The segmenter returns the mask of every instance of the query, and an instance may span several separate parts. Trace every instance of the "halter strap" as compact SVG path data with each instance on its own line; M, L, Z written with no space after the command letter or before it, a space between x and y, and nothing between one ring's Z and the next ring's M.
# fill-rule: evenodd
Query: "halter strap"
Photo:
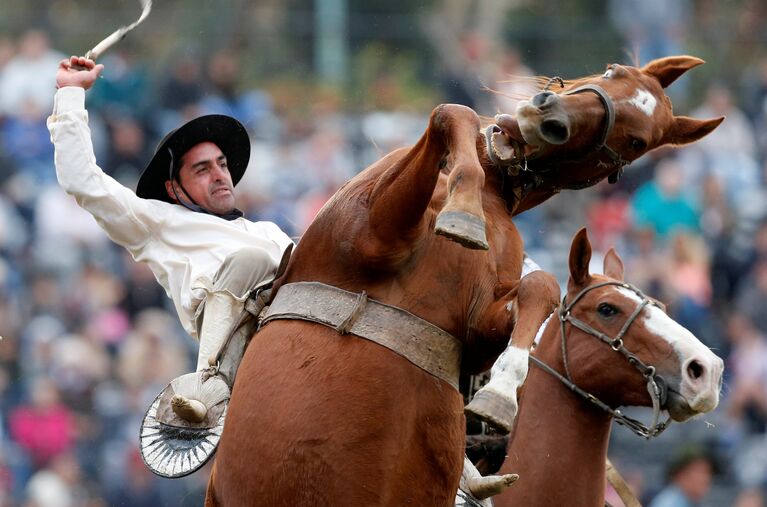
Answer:
M624 166L630 163L623 159L621 155L611 148L606 143L607 138L614 126L616 117L615 108L612 100L603 88L595 84L586 84L569 91L562 93L565 95L571 95L590 92L596 94L602 103L606 113L606 119L604 123L600 141L597 145L597 149L605 154L618 167L616 171L608 176L609 183L616 183L622 174Z
M603 149L606 145L606 141L609 134L614 126L615 120L615 109L612 100L603 88L597 85L591 84L586 84L563 93L563 95L572 95L591 92L597 95L606 111L606 120L603 124L602 134L600 140L597 145L597 149ZM612 153L616 155L614 151L609 148L606 148ZM618 154L617 159L621 158Z
M654 366L648 366L624 346L623 338L631 326L647 305L658 306L655 302L646 296L637 288L630 284L623 282L610 281L595 284L587 287L580 291L569 304L564 296L558 312L560 323L562 351L565 375L561 374L545 363L532 355L530 357L534 364L556 377L570 389L608 413L620 424L626 426L636 434L649 439L658 435L666 429L670 423L670 418L663 422L659 422L661 406L666 402L667 392L663 379L657 374ZM614 409L593 395L583 390L575 384L570 373L567 352L567 333L566 326L568 322L573 326L609 345L613 351L621 353L645 378L653 406L653 420L649 427L638 421L622 414L620 410ZM642 299L623 325L615 337L611 337L603 332L572 316L571 310L587 293L595 289L612 285L619 286L634 292Z

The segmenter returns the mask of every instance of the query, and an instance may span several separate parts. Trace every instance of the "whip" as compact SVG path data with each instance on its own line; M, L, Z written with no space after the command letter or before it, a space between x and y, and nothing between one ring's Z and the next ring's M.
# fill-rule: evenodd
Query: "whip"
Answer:
M127 33L144 21L151 11L152 5L152 0L139 0L142 6L142 11L140 17L134 22L128 25L123 26L119 28L100 42L85 54L85 57L94 61L108 49L125 37ZM75 68L85 69L78 66Z

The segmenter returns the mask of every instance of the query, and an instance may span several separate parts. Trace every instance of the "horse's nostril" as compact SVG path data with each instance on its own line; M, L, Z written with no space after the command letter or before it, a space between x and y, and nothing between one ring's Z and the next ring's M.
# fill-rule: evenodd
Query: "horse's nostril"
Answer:
M549 98L554 96L555 94L552 92L545 91L547 92L542 92L537 94L532 98L532 102L536 107L540 107L546 104L549 100Z
M702 376L704 372L704 368L698 361L694 360L689 363L687 369L687 373L691 379L696 380Z
M567 125L562 121L553 119L549 119L541 123L540 132L543 138L550 143L555 144L561 144L565 142L569 139L569 133Z

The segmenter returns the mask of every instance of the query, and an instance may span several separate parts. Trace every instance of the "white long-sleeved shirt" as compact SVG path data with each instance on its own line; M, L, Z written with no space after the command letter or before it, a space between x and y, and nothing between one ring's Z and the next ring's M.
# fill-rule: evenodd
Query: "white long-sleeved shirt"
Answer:
M195 317L198 307L212 288L212 279L226 257L242 248L260 248L266 252L273 264L272 273L276 270L283 252L293 241L272 222L253 222L241 217L231 221L210 215L191 211L181 206L157 200L139 198L134 192L104 173L96 164L88 124L88 115L84 105L84 89L77 87L62 87L55 95L53 112L47 123L55 149L55 163L58 181L65 191L74 196L79 205L93 215L97 222L106 232L110 239L127 249L137 262L146 262L174 304L184 329L196 338Z

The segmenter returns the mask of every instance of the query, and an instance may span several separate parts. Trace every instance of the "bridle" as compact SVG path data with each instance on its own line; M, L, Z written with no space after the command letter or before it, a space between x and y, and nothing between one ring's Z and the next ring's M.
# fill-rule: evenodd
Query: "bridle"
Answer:
M599 140L594 149L604 154L612 161L612 166L617 169L608 176L609 183L616 183L622 174L624 167L630 163L630 162L622 158L620 154L605 143L614 126L616 117L615 108L611 99L605 90L600 86L593 84L586 84L564 93L564 95L572 95L591 92L597 95L606 111L606 119L603 124L602 132Z
M588 187L597 183L602 178L593 178L580 183L563 186L550 185L547 181L548 173L557 167L557 163L549 163L545 167L534 170L530 169L524 151L522 143L512 139L508 140L514 149L515 156L508 160L501 160L495 152L492 141L492 134L503 132L499 125L491 124L485 130L488 157L493 164L501 169L504 176L515 176L521 173L528 173L531 177L531 181L527 185L531 190L545 185L550 186L556 191L563 189L579 189ZM581 159L596 151L607 157L611 161L601 164L613 169L608 175L608 182L612 184L617 183L621 176L625 167L631 162L626 160L615 150L606 144L607 139L614 127L616 118L615 106L611 98L603 88L595 84L586 84L563 93L561 95L572 95L584 93L594 93L599 99L605 110L605 118L600 136L594 147L577 159L570 159L570 161ZM542 91L547 91L556 80L564 88L564 82L559 76L550 79Z
M639 289L628 283L613 281L607 281L588 286L578 293L569 304L564 297L558 311L561 329L561 342L565 376L536 357L530 355L530 360L537 366L558 379L573 391L611 415L617 423L627 427L636 434L648 439L660 435L670 424L671 418L659 423L660 411L667 398L667 387L664 380L657 374L654 366L649 366L626 348L622 338L647 305L660 307L660 305L642 293ZM593 395L580 388L573 382L569 368L567 352L567 323L596 338L610 346L612 350L621 354L641 373L646 380L653 407L653 420L649 427L637 420L624 415L620 410L614 409ZM588 292L606 286L618 286L633 291L641 300L615 337L611 337L572 315L572 309Z

